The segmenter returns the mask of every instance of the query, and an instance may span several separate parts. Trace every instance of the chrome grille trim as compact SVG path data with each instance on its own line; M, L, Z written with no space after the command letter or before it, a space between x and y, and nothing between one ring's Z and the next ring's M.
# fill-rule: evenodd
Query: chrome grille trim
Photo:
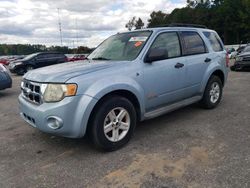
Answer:
M250 61L250 57L243 57L243 61Z
M35 104L39 105L43 103L43 99L41 91L41 85L43 84L34 82L27 80L23 80L21 86L22 94L23 98L30 102L34 103Z

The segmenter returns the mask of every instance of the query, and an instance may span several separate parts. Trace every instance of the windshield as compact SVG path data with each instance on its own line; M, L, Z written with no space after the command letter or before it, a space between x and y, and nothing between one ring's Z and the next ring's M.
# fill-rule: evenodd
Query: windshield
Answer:
M31 54L25 57L23 60L28 60L36 56L38 53L33 53L35 54Z
M244 48L243 52L250 52L250 46L248 46Z
M133 60L137 57L144 46L151 33L150 31L141 31L137 32L134 32L117 34L108 38L95 49L88 57L88 59L97 60L112 60L125 61L129 61Z

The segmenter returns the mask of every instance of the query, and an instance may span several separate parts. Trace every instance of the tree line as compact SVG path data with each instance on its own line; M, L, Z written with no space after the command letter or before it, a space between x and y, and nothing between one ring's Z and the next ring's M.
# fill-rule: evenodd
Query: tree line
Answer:
M3 55L26 55L38 52L54 51L59 52L66 54L86 54L90 53L93 49L83 46L79 46L78 48L74 48L72 49L65 46L61 47L62 46L55 46L47 47L44 45L40 45L22 44L0 44L0 56Z
M187 6L183 8L179 8L175 9L169 14L165 13L162 11L153 11L150 15L146 28L165 26L169 24L174 23L195 24L204 25L211 29L216 30L221 37L225 44L235 44L246 43L250 42L250 0L199 0L201 1L193 0L187 0ZM124 26L129 30L144 28L144 24L140 18L134 17Z

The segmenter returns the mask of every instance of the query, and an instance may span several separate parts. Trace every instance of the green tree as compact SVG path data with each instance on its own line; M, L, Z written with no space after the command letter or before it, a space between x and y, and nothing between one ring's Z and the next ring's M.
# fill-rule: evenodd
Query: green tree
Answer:
M130 32L135 26L135 23L136 17L134 17L130 20L129 21L125 26Z
M148 23L147 27L154 27L166 25L170 23L185 23L206 25L210 29L216 30L223 40L225 44L229 44L240 43L242 40L244 43L249 42L250 38L250 0L191 0L187 0L187 6L183 8L178 9L174 9L169 15L161 11L154 11L150 14L150 18L148 19Z
M62 46L56 46L46 47L45 45L41 45L19 44L0 44L0 56L3 55L26 55L38 52L51 51L56 51L68 54L75 52L80 53L89 53L93 50L89 48L84 46L81 46L76 49L71 49L65 46L61 47Z
M136 20L135 25L135 29L142 29L144 26L144 24L142 20L140 19L142 18L138 18L138 20Z
M153 11L150 15L150 18L148 19L148 23L147 27L155 27L162 26L168 24L169 24L168 17L169 15L165 13L164 13L161 11L156 11L158 12Z

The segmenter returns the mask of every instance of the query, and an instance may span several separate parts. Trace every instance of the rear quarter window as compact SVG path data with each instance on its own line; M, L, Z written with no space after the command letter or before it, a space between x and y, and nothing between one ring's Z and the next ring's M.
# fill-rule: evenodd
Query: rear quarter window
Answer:
M194 31L183 31L179 34L181 34L183 45L184 55L192 55L206 53L206 48L204 42L198 33Z
M208 39L211 45L213 50L216 52L223 51L223 46L220 41L219 38L216 33L210 32L203 32L204 36ZM233 51L232 49L231 53Z
M64 55L62 54L51 54L51 58L58 59L60 59L64 57Z

